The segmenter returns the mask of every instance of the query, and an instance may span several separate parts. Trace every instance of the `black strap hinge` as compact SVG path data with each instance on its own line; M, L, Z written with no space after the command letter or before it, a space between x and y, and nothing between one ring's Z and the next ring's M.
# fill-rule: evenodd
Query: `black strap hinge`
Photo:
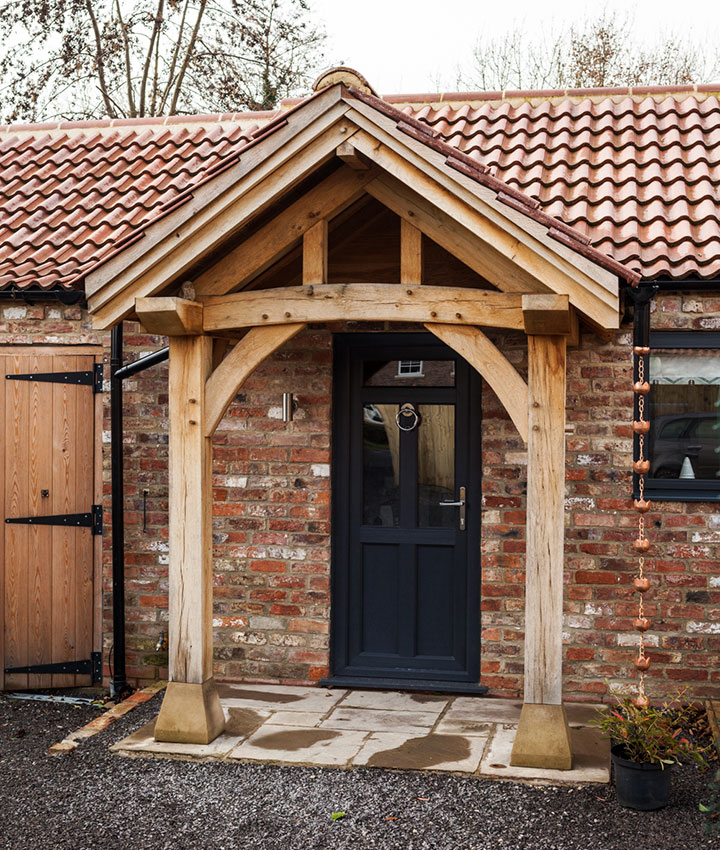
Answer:
M58 383L72 385L86 385L92 387L95 394L103 391L103 364L94 364L93 370L84 371L16 374L6 374L6 379L50 383Z
M90 513L67 514L9 518L4 519L6 524L19 524L68 527L90 527L93 535L101 535L103 531L102 505L93 505Z
M93 682L102 682L102 652L92 652L90 658L76 661L43 664L9 668L4 668L5 674L28 674L32 675L53 674L90 675Z

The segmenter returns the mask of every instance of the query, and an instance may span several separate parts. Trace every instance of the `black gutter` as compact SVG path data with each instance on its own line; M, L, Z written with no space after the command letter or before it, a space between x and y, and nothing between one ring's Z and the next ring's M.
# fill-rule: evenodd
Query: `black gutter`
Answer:
M123 367L123 327L122 322L111 330L110 387L111 431L111 490L113 621L113 673L111 689L113 697L120 697L130 689L126 677L125 610L124 484L123 451L123 380L168 359L169 347L163 348Z
M58 288L46 289L39 287L31 287L25 288L14 287L6 289L0 289L0 301L12 301L31 304L51 300L57 301L67 306L79 305L83 307L87 307L84 291Z
M692 292L699 292L708 291L715 292L720 290L720 279L704 279L687 278L683 279L661 279L650 281L642 281L638 287L644 287L650 285L655 286L658 290L663 291L681 292L685 291Z

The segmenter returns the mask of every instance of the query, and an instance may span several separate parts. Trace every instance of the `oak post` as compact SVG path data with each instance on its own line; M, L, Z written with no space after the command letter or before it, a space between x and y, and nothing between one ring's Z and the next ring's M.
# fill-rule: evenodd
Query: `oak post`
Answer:
M305 232L303 239L303 285L327 284L328 280L328 221L324 219L314 224L310 229Z
M572 760L567 722L562 704L562 637L564 538L566 360L566 336L530 334L528 338L528 398L529 402L525 630L524 704L513 748L511 763L519 766L570 769Z
M224 728L224 716L213 678L212 587L212 520L211 439L204 435L205 384L212 368L212 338L203 335L170 337L169 390L169 683L155 729L155 740L209 744Z
M423 260L422 247L422 231L401 217L401 246L400 273L402 285L421 285Z

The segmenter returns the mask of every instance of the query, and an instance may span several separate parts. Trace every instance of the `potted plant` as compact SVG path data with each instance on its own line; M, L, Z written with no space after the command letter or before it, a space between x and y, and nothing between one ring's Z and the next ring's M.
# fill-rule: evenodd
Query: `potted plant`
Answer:
M638 705L629 697L620 700L615 708L602 708L595 724L605 736L611 739L611 756L614 767L617 799L623 807L640 810L653 810L665 806L669 800L671 788L671 766L684 760L691 760L705 766L705 749L686 736L683 729L689 726L693 709L682 701L684 691L657 708L650 705Z

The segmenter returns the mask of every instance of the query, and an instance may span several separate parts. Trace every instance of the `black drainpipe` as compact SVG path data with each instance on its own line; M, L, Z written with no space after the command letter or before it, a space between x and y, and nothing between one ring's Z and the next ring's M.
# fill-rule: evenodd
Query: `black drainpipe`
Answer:
M113 676L111 684L111 696L120 697L130 689L126 677L124 535L123 436L123 379L168 359L170 349L164 348L123 367L123 327L121 322L111 330L110 385L111 433L111 487L112 555L113 621Z
M636 287L627 287L626 292L633 304L633 347L648 347L650 343L650 307L652 300L659 288L658 284L643 281ZM637 460L639 456L639 435L633 434L633 460ZM633 354L633 382L638 381L638 356ZM633 473L633 498L639 498L638 479L637 473ZM639 415L638 400L638 395L634 393L633 412L633 419L638 419Z

